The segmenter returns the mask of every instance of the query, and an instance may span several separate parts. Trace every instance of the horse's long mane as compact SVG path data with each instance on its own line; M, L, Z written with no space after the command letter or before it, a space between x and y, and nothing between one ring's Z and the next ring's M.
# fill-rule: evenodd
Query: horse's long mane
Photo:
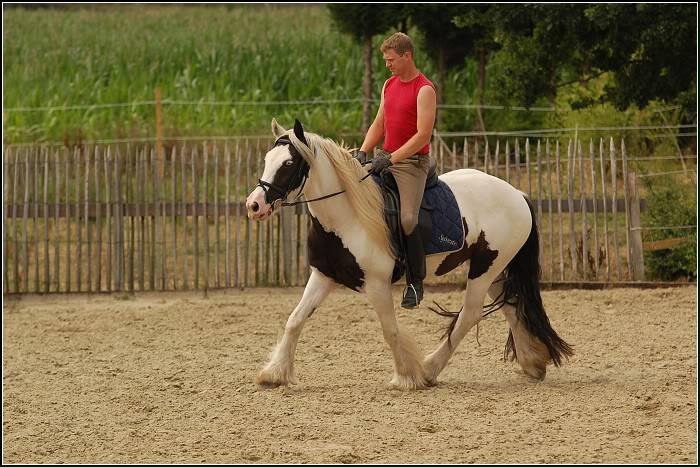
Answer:
M340 181L341 186L355 212L357 221L364 227L371 239L393 258L394 254L391 245L391 237L383 215L384 203L382 194L376 184L370 180L359 182L367 173L357 160L353 158L349 150L343 143L339 144L332 140L309 132L303 132L308 146L299 140L291 129L288 133L295 146L306 160L313 164L314 154L325 156L334 168Z

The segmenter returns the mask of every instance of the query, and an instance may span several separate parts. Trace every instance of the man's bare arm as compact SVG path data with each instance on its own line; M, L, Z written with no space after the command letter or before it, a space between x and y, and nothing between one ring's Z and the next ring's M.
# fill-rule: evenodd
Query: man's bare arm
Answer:
M366 152L366 153L370 151L379 144L384 134L384 115L383 108L385 82L382 89L379 109L373 122L368 130L360 150Z
M423 86L419 91L417 98L417 133L412 137L402 146L392 153L391 162L395 163L414 155L423 147L430 142L436 114L436 94L434 89L430 86Z

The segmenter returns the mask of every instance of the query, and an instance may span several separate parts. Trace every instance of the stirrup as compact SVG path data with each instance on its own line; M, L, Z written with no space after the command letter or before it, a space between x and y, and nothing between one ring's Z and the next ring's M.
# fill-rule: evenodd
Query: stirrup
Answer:
M401 306L402 308L411 309L416 308L420 303L420 298L417 291L412 283L408 284L402 296L402 301ZM409 291L409 288L413 290L414 295L415 299L415 304L412 302L407 302L407 295Z

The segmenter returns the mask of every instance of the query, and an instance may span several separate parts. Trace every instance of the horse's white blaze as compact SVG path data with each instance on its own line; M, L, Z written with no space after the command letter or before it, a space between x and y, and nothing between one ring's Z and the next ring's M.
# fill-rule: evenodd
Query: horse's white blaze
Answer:
M263 174L261 180L268 182L272 182L277 171L287 162L292 160L292 156L288 145L280 145L274 147L266 154Z

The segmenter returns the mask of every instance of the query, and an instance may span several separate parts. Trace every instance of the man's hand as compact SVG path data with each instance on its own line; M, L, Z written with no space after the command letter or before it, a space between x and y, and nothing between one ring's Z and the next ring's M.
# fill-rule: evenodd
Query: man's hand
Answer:
M367 155L365 151L358 150L353 152L352 157L359 161L360 163L361 164L365 164L367 161Z
M384 170L393 165L390 159L390 154L385 156L375 157L372 161L371 167L368 172L376 175L380 175Z

